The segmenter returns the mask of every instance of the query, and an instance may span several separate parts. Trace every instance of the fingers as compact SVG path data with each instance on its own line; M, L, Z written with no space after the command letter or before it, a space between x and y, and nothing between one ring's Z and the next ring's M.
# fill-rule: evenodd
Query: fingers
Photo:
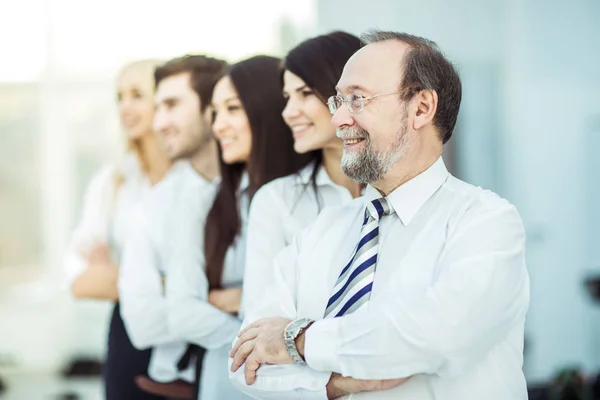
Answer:
M248 385L252 385L256 380L256 372L260 366L260 362L259 361L256 357L252 356L250 356L246 361L244 372L245 376L246 384Z
M111 261L109 252L106 247L93 247L88 249L81 255L85 258L88 263L93 264L109 264Z
M232 349L229 354L230 357L232 357L236 354L238 350L244 343L255 339L258 335L258 329L252 329L248 331L247 331L242 335L243 334L238 334L239 338Z
M244 335L247 331L251 329L260 327L262 324L266 319L260 319L249 325L243 329L238 333L238 337L240 337Z
M249 356L253 351L256 343L252 340L242 344L234 354L232 364L230 368L231 372L236 372L247 360Z
M361 387L362 385L361 391L374 391L390 389L399 385L405 382L410 377L405 377L407 378L403 378L380 380L365 380L361 381Z
M394 387L399 385L403 383L411 377L406 377L404 378L395 379L385 380L382 383L383 390L384 389L386 389Z
M210 290L208 296L208 300L210 304L218 308L219 301L219 294L218 289L212 289L214 290Z

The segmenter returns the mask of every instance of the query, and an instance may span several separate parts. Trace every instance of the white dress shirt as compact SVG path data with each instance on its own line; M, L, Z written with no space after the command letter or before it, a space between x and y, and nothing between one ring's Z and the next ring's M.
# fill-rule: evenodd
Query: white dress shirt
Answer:
M514 206L495 194L467 184L449 175L441 158L426 171L398 188L387 197L395 212L380 221L378 259L371 298L367 305L353 313L342 317L323 319L325 308L340 271L347 262L359 239L366 203L382 196L370 186L364 196L344 206L328 208L287 248L277 257L272 298L253 311L244 324L266 317L279 316L291 319L305 317L317 320L305 333L305 357L308 365L264 365L259 369L257 382L251 386L245 385L242 368L230 376L235 386L259 399L326 399L325 387L332 371L360 379L389 379L412 376L408 381L390 390L356 394L350 398L430 400L527 400L526 383L522 372L524 327L529 300L529 279L525 264L525 235L521 220Z
M202 196L197 190L186 190L183 194L186 203L180 207L173 229L174 247L168 262L169 276L166 281L167 303L167 320L172 334L191 343L204 347L206 351L203 362L199 398L203 400L222 399L234 400L248 398L234 387L229 382L227 369L228 355L232 341L239 329L242 321L235 316L220 310L208 303L209 284L206 274L204 250L204 233L206 217L211 207L196 207ZM245 174L240 185L239 204L241 231L226 253L222 276L222 288L241 287L244 275L245 243L249 202L247 194L248 178Z
M125 245L119 278L119 294L121 306L121 314L130 339L136 348L143 349L153 347L148 373L153 380L167 382L179 379L193 381L194 373L192 365L180 373L176 365L187 348L187 343L170 333L167 321L167 301L165 297L163 279L169 280L169 259L173 244L172 232L176 229L174 218L180 208L186 207L186 212L204 214L211 207L214 197L216 185L200 176L188 161L180 161L173 166L167 175L145 199L137 211L132 223L131 235ZM183 193L193 194L197 200L191 202Z
M106 166L93 178L88 187L84 197L82 214L72 236L64 261L64 267L66 278L69 284L86 269L87 263L81 255L97 242L107 245L111 251L112 261L118 265L120 261L125 238L129 235L130 223L133 211L140 201L150 190L150 183L146 175L142 172L135 154L128 154L118 166ZM117 178L120 174L124 179L117 189Z
M292 242L293 238L311 222L315 220L321 210L325 207L335 205L344 205L352 200L352 195L345 187L335 184L330 178L322 164L318 169L316 177L317 194L312 185L311 178L314 168L314 164L310 164L298 173L274 180L260 188L253 198L248 221L248 234L246 256L246 265L243 290L243 309L247 312L260 302L269 286L273 272L273 263L277 254Z

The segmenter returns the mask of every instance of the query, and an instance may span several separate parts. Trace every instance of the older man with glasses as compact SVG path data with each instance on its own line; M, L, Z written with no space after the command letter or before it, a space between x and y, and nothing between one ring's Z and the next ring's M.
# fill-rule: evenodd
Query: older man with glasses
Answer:
M339 136L344 142L342 166L347 176L368 185L364 196L344 206L328 208L277 257L275 279L267 300L249 315L231 352L231 380L243 391L260 399L326 399L350 395L354 398L429 400L507 400L528 398L522 369L525 316L529 305L529 279L525 264L525 236L522 222L514 206L494 193L467 184L449 174L441 157L443 146L452 136L461 100L461 81L455 69L432 41L403 33L374 31L362 36L366 45L348 61L337 87L338 94L327 101Z

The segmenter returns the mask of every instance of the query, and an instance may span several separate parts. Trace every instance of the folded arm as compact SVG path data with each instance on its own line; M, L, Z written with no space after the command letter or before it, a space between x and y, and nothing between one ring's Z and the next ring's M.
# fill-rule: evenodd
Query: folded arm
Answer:
M91 257L92 254L109 252L106 247L109 240L108 235L108 225L112 216L110 212L114 196L114 169L109 167L102 170L94 177L88 186L84 197L81 217L74 231L63 262L67 282L74 297L81 298L116 300L118 298L117 281L119 272L118 267L111 262L110 256L98 257Z
M230 372L230 380L239 390L255 398L264 399L328 399L326 385L330 381L331 374L327 372L318 372L307 366L295 365L262 365L258 371L255 382L251 385L247 385L244 373L244 368L240 368L235 372ZM244 322L244 327L264 317L281 317L289 319L297 319L296 302L296 271L297 245L293 244L281 252L276 259L270 287L267 291L269 295L252 310Z
M136 348L143 349L165 343L174 342L174 337L170 334L166 320L167 316L167 304L163 288L163 278L160 267L161 257L160 259L161 244L152 239L152 232L153 226L140 208L132 220L131 233L126 242L123 252L119 282L119 290L122 316L130 338Z
M435 283L425 289L402 285L399 279L390 281L383 294L371 300L367 306L348 316L315 322L306 332L303 350L308 364L316 370L337 372L343 375L364 379L387 379L423 373L457 374L481 361L497 343L503 339L512 328L522 321L528 307L529 293L529 281L524 262L524 233L521 221L514 207L507 204L504 208L478 213L461 224L461 228L449 238L441 258Z
M274 273L275 258L286 246L284 231L282 224L283 219L282 215L284 207L280 206L281 200L272 195L272 186L265 185L257 192L252 201L248 221L245 273L244 280L243 306L246 313L250 313L264 298Z
M212 191L205 191L199 199L196 195L190 202L190 207L180 206L180 215L176 217L174 226L172 250L167 261L169 273L166 283L166 288L168 309L167 318L171 332L180 339L196 344L207 349L215 349L229 344L239 329L241 322L238 318L213 306L209 301L209 285L205 272L204 243L204 228L206 216L214 195ZM199 210L198 215L190 215L190 210Z

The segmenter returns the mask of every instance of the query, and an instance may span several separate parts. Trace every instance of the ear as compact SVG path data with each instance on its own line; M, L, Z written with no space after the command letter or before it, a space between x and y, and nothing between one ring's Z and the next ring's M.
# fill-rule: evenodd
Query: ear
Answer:
M416 110L415 117L413 121L413 129L418 130L433 122L434 117L437 109L438 101L438 94L433 90L422 90L414 96L413 101L416 106Z

